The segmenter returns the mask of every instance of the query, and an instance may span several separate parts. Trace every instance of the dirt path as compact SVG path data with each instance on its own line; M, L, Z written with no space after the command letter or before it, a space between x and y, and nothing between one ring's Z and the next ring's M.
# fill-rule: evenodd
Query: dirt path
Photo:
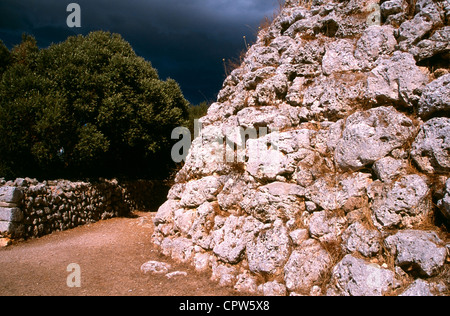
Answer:
M137 218L118 218L89 225L62 232L58 232L42 238L19 243L0 250L0 295L52 295L112 295L167 296L184 296L188 295L201 296L220 296L237 295L230 289L219 288L216 283L209 281L209 275L196 273L191 267L178 264L159 254L150 240L153 228L151 221L152 213L136 213ZM187 277L179 276L169 280L165 276L145 275L140 272L141 265L149 260L163 261L172 264L172 271L182 270L188 273ZM81 267L81 288L68 288L67 283L67 266L73 262Z

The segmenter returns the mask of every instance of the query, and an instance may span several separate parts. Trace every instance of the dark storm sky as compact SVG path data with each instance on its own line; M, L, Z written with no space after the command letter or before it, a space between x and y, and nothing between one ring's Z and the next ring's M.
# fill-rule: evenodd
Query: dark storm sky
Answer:
M238 57L240 52L244 47L244 35L250 43L254 38L259 24L265 16L271 16L279 5L279 0L0 0L0 38L9 48L20 42L21 36L24 32L35 36L40 47L46 47L53 43L64 41L69 35L84 34L97 30L103 30L121 34L133 47L137 54L149 60L158 71L162 79L170 77L178 81L187 99L194 104L205 100L214 101L225 77L222 58L230 59ZM81 7L81 28L69 28L66 23L67 16L71 13L66 12L67 5L73 2L78 3Z

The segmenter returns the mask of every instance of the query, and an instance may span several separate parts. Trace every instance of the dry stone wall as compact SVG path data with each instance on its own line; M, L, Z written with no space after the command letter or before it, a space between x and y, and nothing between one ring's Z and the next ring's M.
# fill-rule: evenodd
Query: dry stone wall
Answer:
M155 181L133 181L120 183L116 180L101 180L94 182L73 182L65 180L39 182L34 179L16 179L15 181L3 182L0 188L0 236L15 238L22 238L39 237L56 231L60 231L110 218L127 215L132 211L138 209L142 211L152 209L151 203L153 194L164 192L163 185Z
M448 295L450 287L449 258L450 135L449 70L450 1L446 0L392 0L386 1L364 0L287 0L284 7L271 25L260 30L255 44L249 48L241 65L226 78L217 100L202 119L202 132L193 142L185 164L154 220L156 230L153 239L163 253L177 260L190 263L199 271L210 271L212 280L241 291L266 295ZM239 131L262 128L266 132L239 137Z

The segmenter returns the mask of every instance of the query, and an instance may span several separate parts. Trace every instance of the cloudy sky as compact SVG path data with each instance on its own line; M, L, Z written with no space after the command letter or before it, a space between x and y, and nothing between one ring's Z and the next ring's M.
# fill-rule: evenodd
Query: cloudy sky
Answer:
M24 32L35 36L40 47L46 47L52 43L63 41L70 35L79 34L86 34L91 31L102 30L119 33L133 46L137 54L152 62L153 66L158 69L161 79L171 77L178 81L187 99L194 104L205 100L214 101L225 77L222 59L235 59L245 47L243 36L250 42L255 38L256 31L264 16L272 16L279 5L279 0L0 0L0 38L9 48L20 42L21 36ZM69 28L66 23L67 16L71 13L65 11L71 2L77 2L81 8L81 28Z

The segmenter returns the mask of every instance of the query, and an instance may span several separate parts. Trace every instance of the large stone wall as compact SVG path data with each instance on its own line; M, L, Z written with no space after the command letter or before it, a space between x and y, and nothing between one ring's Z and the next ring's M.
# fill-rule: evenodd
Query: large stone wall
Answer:
M213 280L241 291L269 295L422 295L450 293L449 254L450 127L449 72L450 4L448 0L386 1L364 0L287 0L284 7L271 25L260 30L256 43L250 47L241 65L226 78L217 100L202 119L202 132L193 142L183 169L179 172L166 202L159 210L154 220L156 226L153 242L160 246L163 253L181 261L191 263L196 269L211 272ZM266 128L265 133L248 133L251 137L240 137L241 131Z
M94 182L73 182L64 180L39 182L33 179L16 179L18 180L1 183L0 192L0 235L15 238L22 238L39 237L56 231L60 231L109 218L128 215L132 210L154 210L155 205L151 203L158 203L153 195L164 194L164 185L156 181L131 181L120 183L116 180L101 180Z

